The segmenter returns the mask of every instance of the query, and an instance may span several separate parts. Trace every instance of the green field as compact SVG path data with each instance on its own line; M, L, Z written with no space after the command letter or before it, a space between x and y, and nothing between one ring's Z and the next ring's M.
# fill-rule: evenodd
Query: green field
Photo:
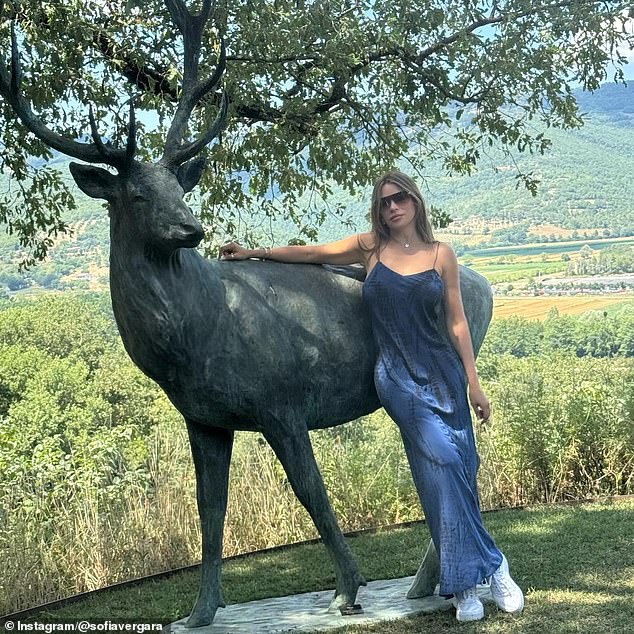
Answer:
M566 263L561 261L551 262L534 262L534 261L503 264L480 263L476 259L469 267L482 275L492 284L504 282L512 282L546 274L561 272L566 270Z
M574 276L575 264L581 256L586 245L592 250L592 262L596 263L601 258L595 253L610 247L618 247L621 261L614 271L622 272L631 271L634 263L634 238L614 238L591 241L568 241L556 244L545 243L484 249L465 253L460 259L461 263L481 274L492 284L519 282L527 283L533 278L539 279L544 276L556 276L560 273ZM594 272L599 272L595 267ZM592 274L590 269L587 274ZM568 257L564 258L565 253Z
M594 240L585 240L570 241L555 243L543 243L490 248L469 250L464 257L492 257L505 255L524 256L538 255L542 253L553 254L569 253L578 251L586 244L594 250L604 249L613 246L625 246L630 245L634 246L634 237L625 237L623 238L610 238Z

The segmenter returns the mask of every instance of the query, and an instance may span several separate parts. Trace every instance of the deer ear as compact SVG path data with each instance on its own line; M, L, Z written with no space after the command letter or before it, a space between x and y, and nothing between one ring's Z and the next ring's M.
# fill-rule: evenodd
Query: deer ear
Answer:
M178 168L177 175L178 180L185 193L191 191L198 183L202 175L207 160L203 157L199 157L183 164Z
M69 166L73 178L80 189L87 195L93 198L111 200L116 190L118 183L118 177L104 169L88 165L71 162Z

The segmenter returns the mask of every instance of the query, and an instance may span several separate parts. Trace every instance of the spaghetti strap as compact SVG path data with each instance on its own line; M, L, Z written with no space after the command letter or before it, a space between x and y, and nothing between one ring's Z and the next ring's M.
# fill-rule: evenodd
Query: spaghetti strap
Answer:
M432 269L435 269L436 265L436 261L437 259L439 246L440 242L438 240L436 243L436 253Z

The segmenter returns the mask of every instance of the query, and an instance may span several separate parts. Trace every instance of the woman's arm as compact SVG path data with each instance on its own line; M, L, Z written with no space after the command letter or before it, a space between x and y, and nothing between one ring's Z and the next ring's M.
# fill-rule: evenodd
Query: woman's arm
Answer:
M221 247L219 255L220 259L233 260L240 260L250 258L264 258L289 263L310 263L342 265L360 263L365 264L365 253L361 250L360 241L364 247L371 241L372 233L366 233L350 236L341 240L321 245L291 246L270 248L246 249L235 243L230 243Z
M466 373L469 390L469 398L477 416L485 422L490 416L490 405L480 386L476 370L474 353L468 324L464 312L459 281L459 267L455 254L449 245L441 243L438 248L443 255L439 258L442 269L442 276L444 284L444 304L448 334L453 345L461 359Z

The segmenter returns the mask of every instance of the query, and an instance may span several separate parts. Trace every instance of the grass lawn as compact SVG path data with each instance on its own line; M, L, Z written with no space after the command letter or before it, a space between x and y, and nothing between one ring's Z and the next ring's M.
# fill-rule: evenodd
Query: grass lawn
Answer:
M526 593L526 610L520 618L511 618L488 606L484 621L458 625L452 611L386 623L371 627L348 626L335 632L397 634L420 632L511 632L544 634L576 632L587 634L623 634L634 631L634 499L569 506L541 507L485 514L485 524L509 559L513 576ZM334 583L332 567L322 545L300 545L280 552L258 554L227 562L224 568L225 600L230 603L331 588ZM48 613L41 613L27 620L41 622L89 620L93 622L111 620L170 623L186 615L193 604L198 586L198 572L189 573L114 591L104 591L85 600ZM425 525L420 525L350 538L349 542L367 580L414 575L429 537Z

